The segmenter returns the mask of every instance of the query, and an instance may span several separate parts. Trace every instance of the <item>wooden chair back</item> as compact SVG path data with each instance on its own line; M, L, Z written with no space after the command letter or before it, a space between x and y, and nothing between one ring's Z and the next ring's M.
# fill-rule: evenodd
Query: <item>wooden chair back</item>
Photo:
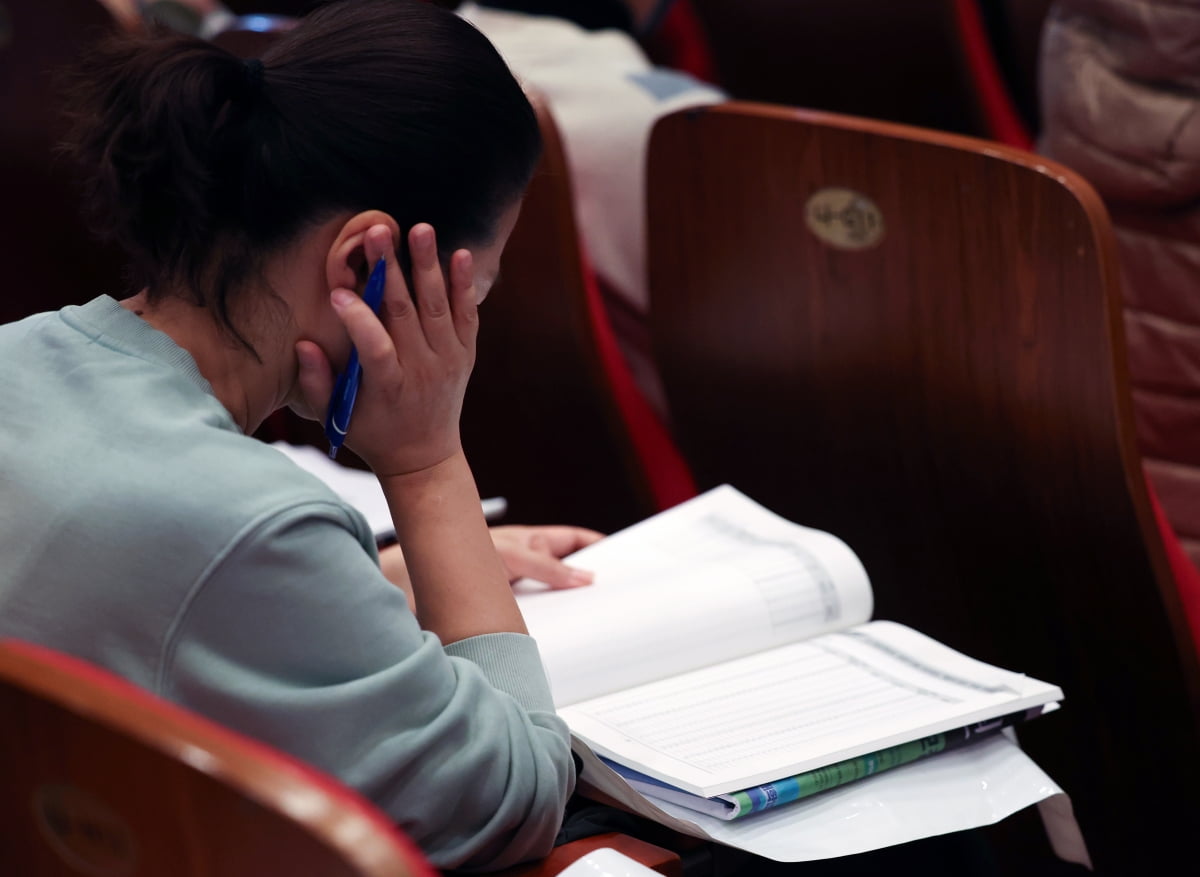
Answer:
M279 753L152 696L80 660L11 639L0 644L0 824L0 873L28 877L76 877L80 874L198 877L260 877L265 874L302 874L313 877L429 877L436 873L412 845L370 805L350 790Z
M118 296L124 292L122 256L93 238L81 216L82 187L72 165L55 151L69 124L63 112L58 76L91 43L118 28L117 19L97 0L0 0L0 206L0 258L5 266L6 293L0 300L0 323L71 304L85 302L104 292Z
M503 495L508 501L507 523L572 523L608 532L633 523L669 503L656 494L653 478L677 465L671 454L675 453L624 369L581 246L574 213L571 183L559 132L543 101L536 101L544 142L543 157L526 194L520 217L501 260L500 279L482 307L477 359L464 404L461 436L482 496ZM657 459L637 443L628 407L640 405L650 431L657 430L663 455ZM691 494L690 476L683 474L687 489L675 501Z
M906 622L976 657L1058 683L1067 694L1062 710L1020 732L1024 747L1070 795L1100 873L1144 873L1191 856L1192 827L1200 823L1200 667L1151 512L1134 448L1114 241L1100 198L1078 175L1039 157L992 143L878 122L762 105L732 103L668 116L654 130L649 155L649 242L653 335L678 441L702 488L728 481L792 520L838 534L860 555L873 581L877 616ZM1170 763L1150 768L1149 752Z

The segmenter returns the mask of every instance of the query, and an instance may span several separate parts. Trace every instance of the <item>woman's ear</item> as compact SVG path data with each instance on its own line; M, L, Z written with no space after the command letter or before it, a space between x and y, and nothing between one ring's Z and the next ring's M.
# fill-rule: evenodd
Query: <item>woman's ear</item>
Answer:
M380 210L368 210L356 214L346 220L338 231L328 251L326 262L326 278L329 289L344 288L361 292L366 280L367 272L364 243L367 230L377 225L386 225L390 230L394 248L399 242L399 226L391 216Z

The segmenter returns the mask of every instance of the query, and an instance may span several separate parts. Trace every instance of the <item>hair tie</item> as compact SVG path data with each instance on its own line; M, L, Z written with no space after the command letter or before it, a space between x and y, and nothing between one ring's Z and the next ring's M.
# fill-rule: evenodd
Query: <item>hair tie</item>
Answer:
M256 58L243 60L243 85L242 98L248 100L252 100L257 97L263 88L265 67L262 61Z

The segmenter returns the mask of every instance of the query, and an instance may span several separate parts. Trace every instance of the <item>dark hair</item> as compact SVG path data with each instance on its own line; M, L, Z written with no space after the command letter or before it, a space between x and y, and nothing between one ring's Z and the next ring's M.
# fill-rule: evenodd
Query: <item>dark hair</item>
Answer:
M535 112L499 55L483 35L456 15L419 0L344 0L318 8L270 46L260 61L244 61L212 43L180 35L119 38L102 46L81 65L70 89L75 128L68 148L89 170L89 207L101 231L126 249L136 283L147 286L152 300L169 288L183 289L198 304L210 307L222 325L249 348L230 318L230 299L262 267L265 256L290 242L307 227L343 210L381 209L392 215L404 230L421 221L434 225L442 251L490 242L499 216L525 188L542 147Z

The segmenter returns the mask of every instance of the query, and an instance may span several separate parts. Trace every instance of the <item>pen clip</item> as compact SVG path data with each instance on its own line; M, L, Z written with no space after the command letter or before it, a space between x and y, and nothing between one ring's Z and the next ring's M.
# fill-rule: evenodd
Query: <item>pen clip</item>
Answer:
M327 431L332 430L338 437L339 445L341 440L348 432L349 420L357 393L358 380L353 379L358 371L357 352L352 350L351 361L345 371L339 375L332 394L327 423Z

